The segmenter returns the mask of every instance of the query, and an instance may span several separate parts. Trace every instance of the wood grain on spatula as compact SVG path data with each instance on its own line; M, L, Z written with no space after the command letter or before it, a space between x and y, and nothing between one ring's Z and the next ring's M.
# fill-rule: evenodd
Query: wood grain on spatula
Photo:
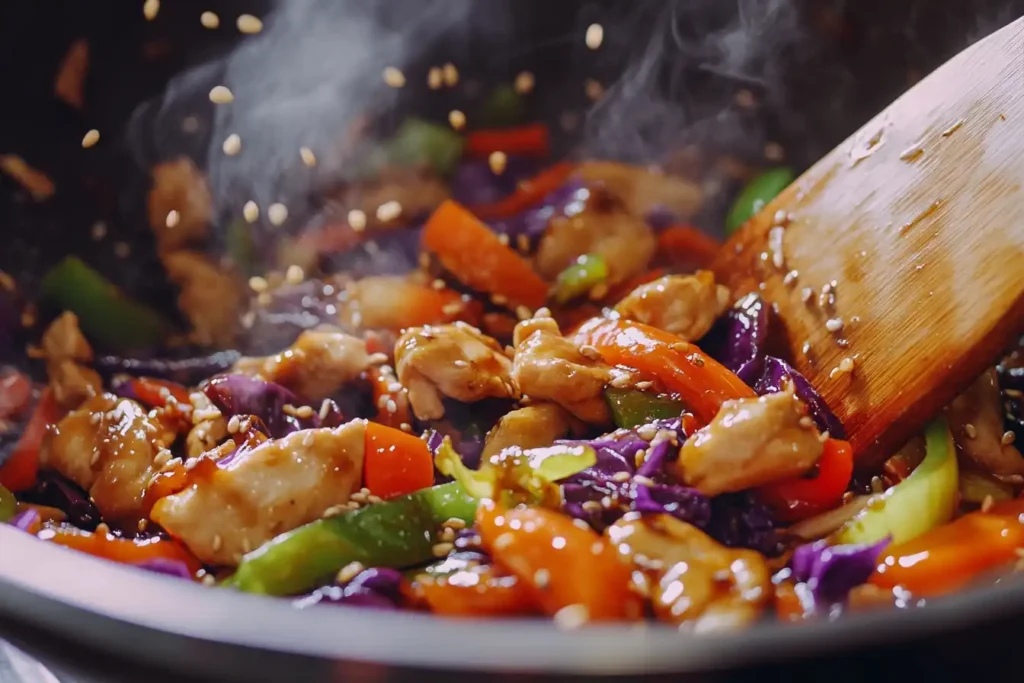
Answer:
M893 451L982 372L1024 327L1024 22L1022 18L963 52L926 78L820 161L749 222L722 249L713 269L736 295L757 290L775 306L794 365L813 382L846 425L860 465L871 465ZM836 370L847 357L855 363L852 375Z

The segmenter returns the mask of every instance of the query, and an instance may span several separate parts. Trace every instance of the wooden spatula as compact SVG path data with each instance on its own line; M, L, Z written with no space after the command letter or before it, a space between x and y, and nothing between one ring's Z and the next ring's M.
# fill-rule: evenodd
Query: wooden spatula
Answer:
M1024 328L1024 22L1022 18L964 51L927 77L820 161L748 223L726 244L713 268L736 295L759 290L776 311L794 364L820 391L846 425L860 465L871 465L897 448L983 371Z

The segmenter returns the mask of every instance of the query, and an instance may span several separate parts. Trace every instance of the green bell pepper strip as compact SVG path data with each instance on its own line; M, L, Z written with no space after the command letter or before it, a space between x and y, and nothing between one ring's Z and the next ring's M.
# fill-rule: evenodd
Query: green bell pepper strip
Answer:
M764 172L753 179L744 187L730 209L726 221L726 229L728 234L733 233L752 217L758 213L779 194L795 180L794 172L788 167L779 167Z
M5 523L14 517L16 512L17 502L13 493L4 487L0 485L0 523Z
M576 262L558 274L553 294L554 298L558 303L562 304L589 293L594 287L606 282L608 277L608 270L606 262L599 254L586 254L579 257Z
M676 418L680 417L685 409L684 405L681 401L668 397L637 390L609 388L604 391L604 396L611 413L614 424L619 428L630 429L650 423L655 420Z
M63 310L70 310L78 316L80 327L88 338L114 350L129 351L154 347L163 341L170 326L164 319L151 309L131 299L102 275L75 256L68 256L46 274L41 282L41 293L44 300Z
M387 154L390 162L401 165L429 164L441 175L447 175L452 172L462 156L464 144L464 138L449 127L411 117L404 121L387 145Z
M400 568L424 563L433 558L434 534L444 522L454 518L473 524L478 500L467 495L459 484L454 482L429 488L382 503L374 504L337 517L321 519L280 535L244 556L235 574L223 583L245 592L272 595L296 595L331 581L338 571L353 561L367 566Z
M954 445L945 420L938 418L926 427L926 457L909 477L885 492L869 499L866 508L842 527L837 534L837 542L843 544L876 543L889 536L893 544L904 543L948 521L954 513L957 505L959 473Z
M235 266L248 277L257 273L257 249L252 235L251 228L243 218L236 218L230 222L227 228L225 238L227 252Z
M524 99L515 89L513 85L503 84L496 87L488 96L473 119L472 124L478 128L492 128L516 126L524 122L526 118L526 105Z

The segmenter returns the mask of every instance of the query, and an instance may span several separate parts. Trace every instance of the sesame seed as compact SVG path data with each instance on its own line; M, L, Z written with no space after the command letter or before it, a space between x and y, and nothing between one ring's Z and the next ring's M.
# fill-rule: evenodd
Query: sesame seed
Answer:
M736 92L734 96L734 100L737 105L742 108L749 109L756 107L757 101L753 92L747 89L741 89Z
M91 236L93 240L98 241L102 240L106 235L107 231L107 227L105 223L101 221L98 221L91 226Z
M454 548L454 544L450 542L444 542L433 545L432 549L432 554L438 558L447 556Z
M384 81L389 87L396 88L400 88L404 86L406 82L405 77L401 70L393 66L388 66L383 69L382 76Z
M227 424L227 430L229 434L235 434L239 431L240 423L240 418L236 415L231 417Z
M601 83L593 79L587 79L585 83L585 92L588 98L594 101L600 100L604 94L604 88Z
M964 426L964 431L966 435L969 439L975 439L977 436L977 431L975 426L971 423L966 423Z
M627 472L617 472L611 476L612 480L618 482L624 482L629 480L631 475Z
M219 28L220 23L219 17L215 12L209 11L204 11L200 17L200 22L203 27L211 30Z
M268 287L268 283L263 277L257 276L252 276L248 282L249 286L253 291L258 293L266 291Z
M454 130L459 131L465 127L466 123L466 117L464 113L459 110L452 110L449 114L448 119L450 124Z
M522 253L527 253L530 248L530 242L529 237L525 234L519 234L516 239L517 249Z
M214 552L218 552L221 548L223 543L223 538L218 534L214 534L211 544L211 547Z
M578 628L584 625L589 619L589 610L585 605L579 604L574 604L562 608L554 614L553 619L557 627L564 630L570 630Z
M303 437L302 442L302 446L306 448L310 448L313 444L315 440L315 435L313 431L308 431Z
M788 271L783 280L784 285L789 286L796 282L796 281L799 276L799 272L796 269Z
M121 241L114 244L114 252L117 257L123 259L128 257L131 252L131 248L129 244L125 242Z
M246 202L243 208L243 216L246 221L251 224L257 222L259 215L259 206L252 200Z
M309 147L304 146L299 149L300 158L306 166L311 168L316 166L317 162L315 154Z
M854 369L855 365L854 359L850 357L844 357L840 362L838 368L841 372L846 373L852 373Z
M388 358L387 354L381 352L377 352L372 354L368 357L368 363L372 365L377 364L382 364L387 362Z
M443 70L439 67L431 67L428 72L427 81L428 87L432 90L436 90L441 88L443 84Z
M535 78L533 73L528 71L518 73L514 80L514 88L517 93L522 94L526 94L532 91L535 86Z
M453 518L450 518L443 523L443 526L455 530L461 530L466 528L466 524L465 521L459 518Z
M459 80L459 73L455 65L449 62L443 65L442 70L443 83L449 87L455 87Z
M488 164L492 172L496 175L501 175L505 170L507 166L507 156L504 152L496 151L490 154L488 158Z
M641 391L646 391L652 389L654 385L652 381L641 381L636 383L635 388Z
M257 34L261 32L263 28L263 24L262 20L255 16L248 14L242 14L237 18L236 23L237 29L244 34Z
M288 217L288 209L283 203L274 203L269 206L267 212L268 219L272 225L279 226L285 223Z
M406 422L402 422L404 423L400 423L399 428L402 431L408 433L412 433L412 425Z
M586 358L593 360L601 360L601 355L597 348L591 345L582 345L579 350L581 354Z
M633 475L633 481L639 484L650 487L655 485L654 480L646 476L642 475Z
M299 265L290 265L286 271L285 279L290 284L296 285L302 283L306 277L304 271Z
M782 145L776 142L770 142L765 145L764 151L764 155L767 160L778 162L783 160L785 156L785 151Z
M814 296L814 290L810 287L804 287L801 291L801 299L803 303L807 304L811 302Z
M147 21L153 21L159 13L160 7L160 0L145 0L143 7L143 14Z
M101 455L101 451L95 448L90 459L90 467L94 467L100 459Z
M872 492L877 493L881 493L884 489L884 485L880 477L876 476L873 476L870 481L870 485Z
M402 206L397 200L390 200L378 206L376 213L377 219L383 222L387 222L398 218L402 212Z
M343 584L349 582L359 574L365 570L365 568L361 563L354 561L343 567L338 573L336 577L337 582Z
M502 233L498 235L498 239L501 244L505 246L509 244L510 239L507 233Z
M1015 433L1011 431L1007 431L1002 434L1001 440L1001 445L1012 445L1015 441Z
M837 332L842 330L844 324L842 318L832 318L827 320L825 324L826 329L830 332Z
M210 101L216 104L227 104L234 101L234 96L231 90L225 86L221 85L216 85L209 93L209 97Z
M224 141L222 147L223 152L228 156L234 156L240 153L242 146L241 139L238 134L230 134Z
M167 228L172 229L178 225L180 221L180 213L176 210L172 210L168 212L165 220L165 224Z
M82 147L86 149L91 148L99 142L100 134L98 130L94 129L90 129L84 136L81 143Z
M508 303L508 299L503 295L497 294L491 295L491 301L496 305L502 306Z
M590 50L596 50L602 45L604 34L603 27L599 24L594 23L590 25L587 29L585 36L585 43Z
M538 588L543 589L549 585L550 581L550 571L542 568L535 572L533 577L534 583Z
M349 212L347 218L349 225L354 231L361 232L366 229L367 221L366 215L362 210L354 209Z
M980 505L981 512L987 512L991 509L994 504L994 499L991 494L987 494L983 500L981 506Z
M533 316L533 312L526 306L521 305L516 307L515 312L519 320L530 320Z

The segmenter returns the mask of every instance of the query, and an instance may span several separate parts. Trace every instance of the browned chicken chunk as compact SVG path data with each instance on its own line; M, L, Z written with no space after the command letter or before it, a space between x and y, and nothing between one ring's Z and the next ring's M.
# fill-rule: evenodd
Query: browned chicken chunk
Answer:
M515 446L524 450L532 448L549 446L554 441L568 434L575 424L572 416L559 406L551 403L542 403L513 410L503 416L487 436L482 454L485 461L491 456L499 454L506 448Z
M514 333L515 353L511 377L522 394L534 400L550 401L560 405L581 420L594 424L606 424L611 418L602 392L613 378L612 369L595 354L586 355L571 341L561 336L558 325L553 319L544 317L524 321L518 324Z
M696 341L706 334L728 305L730 299L728 288L716 284L713 273L709 271L700 271L693 275L685 276L669 275L638 287L616 305L615 309L622 317L659 328L677 335L688 341Z
M77 315L67 310L49 325L42 338L42 347L47 363L47 371L50 385L58 402L67 409L77 407L81 402L102 392L102 380L97 372L83 364L92 362L93 350L79 329Z
M679 459L669 465L674 476L709 496L737 491L804 474L817 462L823 450L822 441L804 405L791 391L767 395L756 399L742 399L725 402L716 417L682 446Z
M995 475L1024 475L1024 457L1012 443L1003 443L1004 424L998 378L995 368L991 368L976 379L965 392L952 401L948 408L947 414L952 432L957 444L965 455L985 472Z
M601 184L624 203L627 211L636 217L643 217L655 209L666 209L683 219L691 217L701 210L703 194L699 186L684 178L663 173L655 169L603 161L589 161L580 165L579 175L588 184Z
M398 339L395 348L396 370L399 382L407 388L410 402L414 413L420 419L439 419L444 416L443 395L467 403L489 398L517 398L518 394L510 379L511 362L495 340L482 334L478 329L464 323L455 323L450 325L417 327L409 330Z
M181 310L188 318L193 328L192 337L195 342L204 346L231 347L239 330L238 320L242 299L242 289L238 278L232 273L211 262L203 255L197 252L183 250L161 254L161 259L167 271L168 277L180 289L178 304Z
M207 228L212 216L212 200L205 177L190 159L183 157L172 161L159 164L152 169L153 185L148 198L148 209L150 225L156 237L158 248L162 251L174 251L205 238Z
M202 561L213 565L235 566L242 556L278 535L319 518L331 507L348 502L352 492L359 489L363 469L365 420L355 420L335 429L315 429L296 432L284 438L265 442L237 456L224 467L212 467L210 472L197 476L193 484L184 490L156 501L150 517L184 544Z
M638 513L631 513L608 529L606 533L624 560L635 566L634 582L639 583L642 591L650 593L654 611L659 620L678 625L689 624L698 632L735 631L751 624L759 617L772 594L769 569L763 556L752 550L726 548L695 527L665 514L641 518Z
M71 412L55 426L41 453L41 464L58 472L86 490L106 521L132 526L148 512L144 494L153 470L153 459L173 442L176 433L149 416L142 406L128 399L120 399L108 393L88 399L78 410Z

